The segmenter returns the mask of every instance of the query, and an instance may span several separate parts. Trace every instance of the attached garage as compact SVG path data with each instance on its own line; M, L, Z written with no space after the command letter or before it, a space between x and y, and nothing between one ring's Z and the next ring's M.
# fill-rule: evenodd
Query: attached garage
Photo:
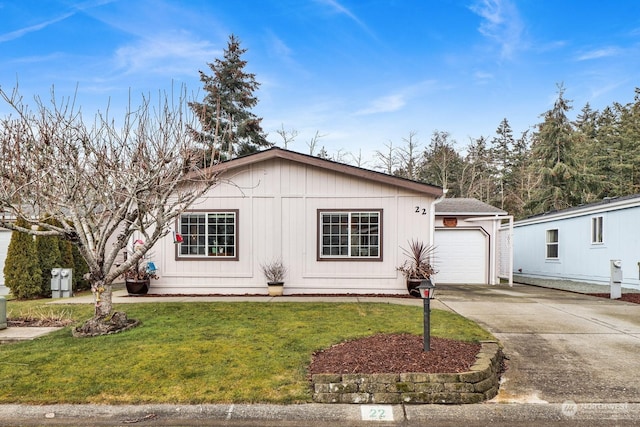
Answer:
M434 277L435 283L476 284L484 284L489 283L488 269L489 259L489 237L483 229L479 228L464 229L460 228L444 228L435 230L435 241L436 251L434 257L435 268L439 272Z
M435 207L434 254L434 266L438 273L433 277L435 284L498 284L501 278L512 284L511 248L500 245L499 232L502 222L512 223L512 218L504 211L473 198L451 198L440 201ZM501 263L507 260L507 268L501 268Z

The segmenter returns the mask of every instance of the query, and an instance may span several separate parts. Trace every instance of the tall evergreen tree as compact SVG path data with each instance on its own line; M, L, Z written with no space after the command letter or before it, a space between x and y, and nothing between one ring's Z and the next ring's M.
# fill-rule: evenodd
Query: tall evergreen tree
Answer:
M576 157L574 145L575 136L573 126L567 115L572 108L571 101L564 98L564 89L563 85L558 85L558 96L552 109L544 113L544 121L538 125L538 129L534 136L532 153L542 178L541 186L530 205L531 210L536 213L567 208L581 203L580 195L581 183L581 178L576 167Z
M255 75L244 71L247 62L241 58L246 51L240 47L240 42L235 36L231 34L223 59L216 58L213 63L207 63L212 73L211 76L200 70L200 78L206 94L202 102L190 102L189 106L198 118L201 126L201 130L194 130L201 141L205 141L207 153L206 164L220 160L224 160L258 151L261 148L271 146L261 128L261 119L252 113L250 109L257 105L258 99L253 93L261 86L255 79Z
M23 232L13 231L11 237L5 262L4 269L5 284L11 291L12 295L19 299L26 299L35 298L40 295L42 286L42 277L41 270L38 263L38 259L35 242L33 236ZM26 220L18 218L16 222L16 226L24 228L30 227Z
M510 198L511 194L514 190L513 175L513 153L515 141L513 136L513 132L507 119L504 118L496 130L496 137L493 138L492 143L493 158L495 163L496 176L498 189L499 207L504 210L506 206L506 200Z
M586 203L594 201L601 196L603 184L603 180L598 167L599 156L597 155L598 143L597 139L598 125L598 112L591 109L590 103L587 103L583 108L574 123L575 127L576 159L576 166L580 174L584 177L585 184L582 188L581 200Z

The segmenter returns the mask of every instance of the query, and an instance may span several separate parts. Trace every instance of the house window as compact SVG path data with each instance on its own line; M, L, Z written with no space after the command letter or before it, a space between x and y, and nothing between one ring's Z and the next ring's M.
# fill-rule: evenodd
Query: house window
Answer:
M378 211L319 211L319 259L382 259L381 246L381 222L382 210Z
M603 244L603 219L602 215L597 217L593 217L591 223L591 240L592 244Z
M558 230L556 229L546 230L546 258L551 259L555 259L559 258L559 249Z
M215 212L192 212L183 214L180 218L180 228L183 240L179 247L179 258L232 259L237 259L237 225L238 211L233 211Z

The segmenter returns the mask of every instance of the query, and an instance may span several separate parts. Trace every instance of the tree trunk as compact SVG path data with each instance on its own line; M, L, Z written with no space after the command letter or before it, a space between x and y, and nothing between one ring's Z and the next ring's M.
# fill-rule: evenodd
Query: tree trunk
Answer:
M73 329L72 334L76 337L87 337L105 335L121 332L137 326L140 322L134 319L128 319L126 313L122 312L112 312L112 284L105 284L104 280L99 280L93 283L92 289L95 299L95 310L94 317L88 320L82 325Z
M105 284L103 280L98 280L92 284L92 291L94 295L95 306L94 317L96 319L101 319L107 317L111 314L113 306L112 301L112 284Z

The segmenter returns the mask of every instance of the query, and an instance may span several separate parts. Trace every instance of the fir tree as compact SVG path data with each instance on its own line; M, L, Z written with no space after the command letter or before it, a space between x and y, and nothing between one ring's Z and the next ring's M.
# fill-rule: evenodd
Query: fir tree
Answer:
M535 213L541 213L546 211L563 209L580 203L580 185L581 177L576 166L577 161L574 144L575 136L573 126L567 116L567 112L571 110L571 101L564 98L564 86L558 85L558 97L552 109L544 113L544 121L538 125L538 130L534 137L532 149L536 164L539 169L542 180L541 185L529 208Z
M4 267L5 285L10 289L13 296L19 299L26 299L35 298L40 295L42 287L42 277L41 270L38 264L38 258L34 238L29 234L17 231L13 231L10 241ZM25 220L18 218L16 225L27 229L29 225Z
M194 130L200 140L206 142L205 166L219 160L224 160L258 151L260 148L271 146L261 128L261 118L256 117L250 110L257 105L258 99L253 95L260 85L255 79L255 75L244 71L247 62L241 58L247 49L240 49L240 42L235 36L231 34L222 60L218 58L208 65L213 74L209 75L200 70L200 79L203 84L205 95L203 102L190 102L189 106L199 120L201 127L200 131Z

